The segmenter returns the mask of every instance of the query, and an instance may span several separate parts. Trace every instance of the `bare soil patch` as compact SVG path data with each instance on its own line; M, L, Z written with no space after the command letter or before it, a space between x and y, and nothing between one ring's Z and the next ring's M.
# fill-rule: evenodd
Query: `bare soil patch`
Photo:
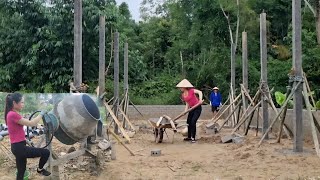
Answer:
M287 139L282 139L281 144L275 143L275 138L271 135L270 140L264 142L261 147L257 147L261 134L256 137L254 132L250 132L243 143L239 144L230 143L226 144L221 144L221 137L229 133L231 129L223 128L221 132L217 134L206 134L203 127L198 127L198 141L193 144L189 142L184 142L182 134L175 134L173 144L172 142L173 132L167 128L168 137L164 135L164 142L159 144L155 143L151 128L146 121L133 121L134 124L143 127L132 139L132 143L127 145L138 155L133 156L123 147L119 144L116 144L116 160L107 159L102 167L97 167L91 158L74 159L61 167L61 179L69 180L73 179L124 180L182 179L201 179L205 180L222 179L320 179L320 158L316 156L312 142L305 142L304 148L306 152L301 154L289 153L292 148L292 141ZM0 179L7 180L14 179L15 166L0 150ZM28 168L31 168L32 176L30 179L45 179L35 174L34 168L37 166L38 159L28 160ZM53 145L55 149L58 153L67 151L70 147L62 144L55 141ZM161 156L155 157L150 155L152 150L161 150ZM7 137L6 140L2 142L10 149Z

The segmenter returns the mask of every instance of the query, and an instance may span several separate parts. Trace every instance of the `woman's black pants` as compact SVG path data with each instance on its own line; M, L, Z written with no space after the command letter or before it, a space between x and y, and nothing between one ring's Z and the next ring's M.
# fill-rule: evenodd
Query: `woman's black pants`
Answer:
M199 106L193 110L189 112L187 119L188 129L188 138L192 138L195 139L196 133L196 125L197 121L199 118L201 114L202 109L201 105Z
M13 154L14 154L16 158L17 176L17 180L23 180L24 174L26 169L27 159L28 158L33 158L40 157L39 166L40 169L42 169L47 161L50 155L50 151L48 149L38 148L37 148L26 146L26 141L24 141L20 142L11 144L11 150Z

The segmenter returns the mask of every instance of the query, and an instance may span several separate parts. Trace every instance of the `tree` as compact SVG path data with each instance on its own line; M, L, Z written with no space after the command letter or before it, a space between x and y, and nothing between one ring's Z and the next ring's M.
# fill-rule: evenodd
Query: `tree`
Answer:
M130 12L129 9L129 8L127 3L124 2L120 4L119 9L119 13L123 16L125 17L123 18L130 19L132 17Z
M317 35L317 40L319 46L320 44L320 4L319 0L311 0L311 4L308 0L304 0L305 5L309 8L313 15L315 20L315 24Z

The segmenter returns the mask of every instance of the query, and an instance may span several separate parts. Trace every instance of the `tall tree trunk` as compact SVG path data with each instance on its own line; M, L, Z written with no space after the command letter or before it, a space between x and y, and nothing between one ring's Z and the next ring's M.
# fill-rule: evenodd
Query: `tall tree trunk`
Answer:
M316 0L316 19L315 17L316 22L316 26L317 40L318 45L320 45L320 0Z
M239 35L239 31L240 17L240 5L239 0L237 0L237 23L236 30L235 45L235 51L237 51L238 41Z

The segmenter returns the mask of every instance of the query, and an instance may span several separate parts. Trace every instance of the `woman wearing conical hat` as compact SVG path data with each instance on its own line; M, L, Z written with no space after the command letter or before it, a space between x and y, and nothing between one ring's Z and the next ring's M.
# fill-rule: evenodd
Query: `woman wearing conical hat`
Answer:
M211 94L210 95L210 104L212 108L211 108L213 113L213 117L215 117L219 110L220 105L221 107L222 98L218 87L214 87L212 90Z
M188 127L188 137L183 140L187 141L191 141L193 143L195 142L196 130L196 124L201 114L202 109L201 105L203 101L203 95L201 91L194 88L194 87L187 79L183 79L183 80L175 86L181 90L182 94L181 97L186 103L185 111L186 111L190 108L195 107L193 110L188 113L187 121ZM198 94L199 98L195 95Z

